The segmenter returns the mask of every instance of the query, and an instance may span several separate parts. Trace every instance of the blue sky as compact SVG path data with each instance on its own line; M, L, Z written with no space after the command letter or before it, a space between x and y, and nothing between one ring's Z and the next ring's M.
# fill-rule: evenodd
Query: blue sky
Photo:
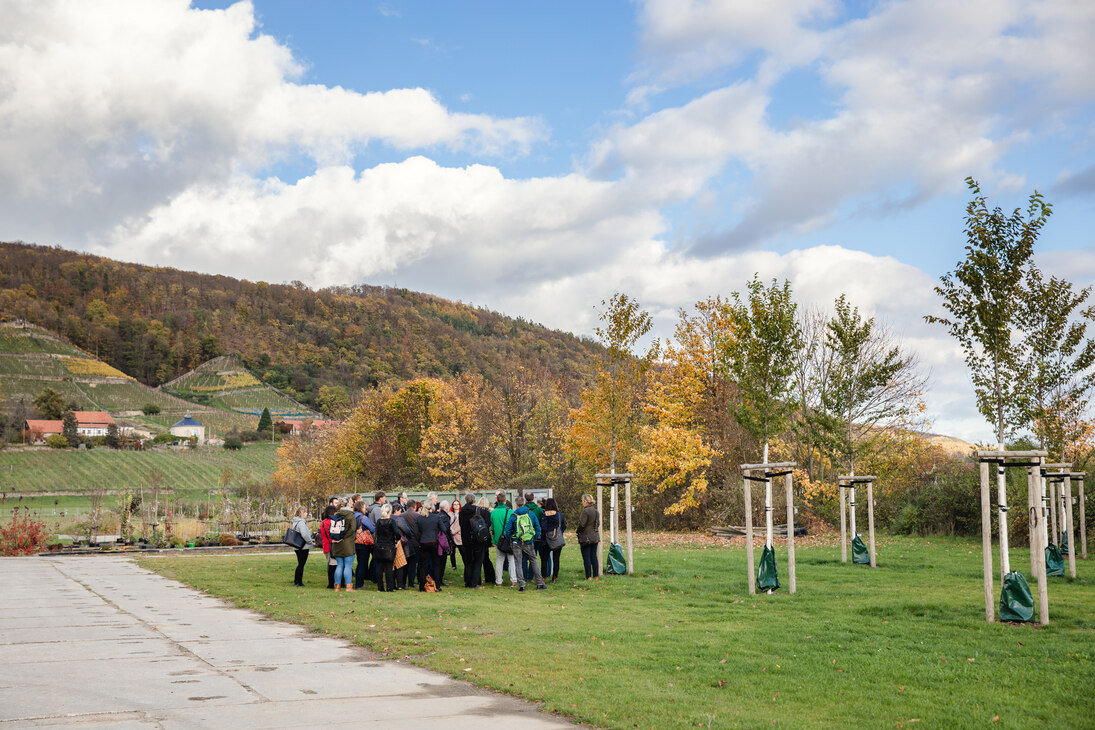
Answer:
M86 250L121 259L270 281L396 284L496 309L581 334L592 332L598 303L616 290L629 292L654 314L658 336L671 336L677 308L740 289L753 274L790 279L801 306L827 308L840 293L887 325L932 373L926 402L934 430L986 441L991 432L975 410L960 352L921 317L939 306L931 287L962 255L966 175L975 176L993 202L1011 209L1037 187L1056 209L1038 247L1042 267L1086 286L1095 276L1095 5L1067 0L905 0L843 3L836 0L637 0L633 2L469 3L111 0L93 3L0 1L0 215L1 237Z

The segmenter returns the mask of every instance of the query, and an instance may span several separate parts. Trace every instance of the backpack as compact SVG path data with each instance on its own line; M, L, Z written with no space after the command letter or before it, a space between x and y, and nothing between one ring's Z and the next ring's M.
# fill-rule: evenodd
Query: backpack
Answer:
M526 512L521 514L516 514L515 531L516 539L523 543L532 542L535 538L535 530L530 513Z
M478 509L472 516L470 520L470 525L474 541L480 545L489 545L491 541L490 527Z
M346 524L344 515L335 514L330 517L330 524L328 530L329 537L332 542L339 541L344 537L346 530Z

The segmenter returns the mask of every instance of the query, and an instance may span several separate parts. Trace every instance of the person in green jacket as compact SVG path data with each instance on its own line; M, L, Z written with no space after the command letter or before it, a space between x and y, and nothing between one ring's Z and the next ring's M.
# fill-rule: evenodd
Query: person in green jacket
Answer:
M334 580L336 592L340 590L340 585L345 585L346 592L354 592L353 565L356 552L356 520L353 510L347 507L342 507L332 519L331 532L331 555L336 561ZM341 536L335 540L336 521L339 516L344 522Z
M492 545L496 548L495 569L495 586L503 586L503 568L508 564L511 587L517 585L515 557L512 552L507 553L497 548L499 539L504 532L506 524L512 512L506 502L506 492L500 489L496 494L496 502L491 514Z

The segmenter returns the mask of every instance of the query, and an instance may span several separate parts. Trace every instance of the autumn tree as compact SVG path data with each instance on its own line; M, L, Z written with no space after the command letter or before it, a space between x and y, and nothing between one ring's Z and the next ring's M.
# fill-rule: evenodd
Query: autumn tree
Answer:
M651 316L641 309L637 301L622 293L617 293L601 303L603 308L599 315L601 323L594 331L604 348L603 355L597 364L593 383L581 392L581 406L571 411L570 445L580 457L595 468L607 465L612 473L616 473L617 466L627 464L641 424L643 399L647 384L647 375L659 348L656 341L644 352L637 352L638 343L652 328Z
M349 409L351 404L349 395L345 387L338 385L328 385L320 386L316 400L318 409L329 418L336 419L342 418Z
M726 407L732 396L731 385L720 363L720 343L729 336L726 303L718 296L696 303L693 314L681 309L673 337L665 346L663 358L655 372L646 409L649 422L641 430L641 444L632 461L642 483L651 485L654 500L662 513L676 515L694 513L708 504L708 489L713 484L723 488L731 473L736 473L736 459L740 450L740 431ZM642 499L637 508L643 510L646 500Z

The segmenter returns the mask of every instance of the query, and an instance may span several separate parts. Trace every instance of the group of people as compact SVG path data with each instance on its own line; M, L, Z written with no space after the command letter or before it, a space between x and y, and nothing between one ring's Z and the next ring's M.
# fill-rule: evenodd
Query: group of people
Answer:
M349 498L331 497L317 534L327 563L328 589L353 591L362 589L367 580L380 591L406 590L439 591L449 584L444 581L447 562L457 569L457 554L462 560L464 587L479 590L486 583L502 587L505 569L509 571L510 585L523 592L530 581L540 590L557 581L567 521L552 497L536 501L530 491L510 502L506 492L499 490L492 505L487 498L466 494L463 505L439 499L432 491L424 502L411 501L403 491L390 503L384 491L377 491L370 505L358 494ZM586 580L598 579L599 516L591 494L582 496L582 509L575 532L582 553ZM296 549L297 561L293 585L303 586L304 568L316 540L308 525L307 508L297 508L291 526L303 538L304 546ZM496 551L493 562L489 551Z

